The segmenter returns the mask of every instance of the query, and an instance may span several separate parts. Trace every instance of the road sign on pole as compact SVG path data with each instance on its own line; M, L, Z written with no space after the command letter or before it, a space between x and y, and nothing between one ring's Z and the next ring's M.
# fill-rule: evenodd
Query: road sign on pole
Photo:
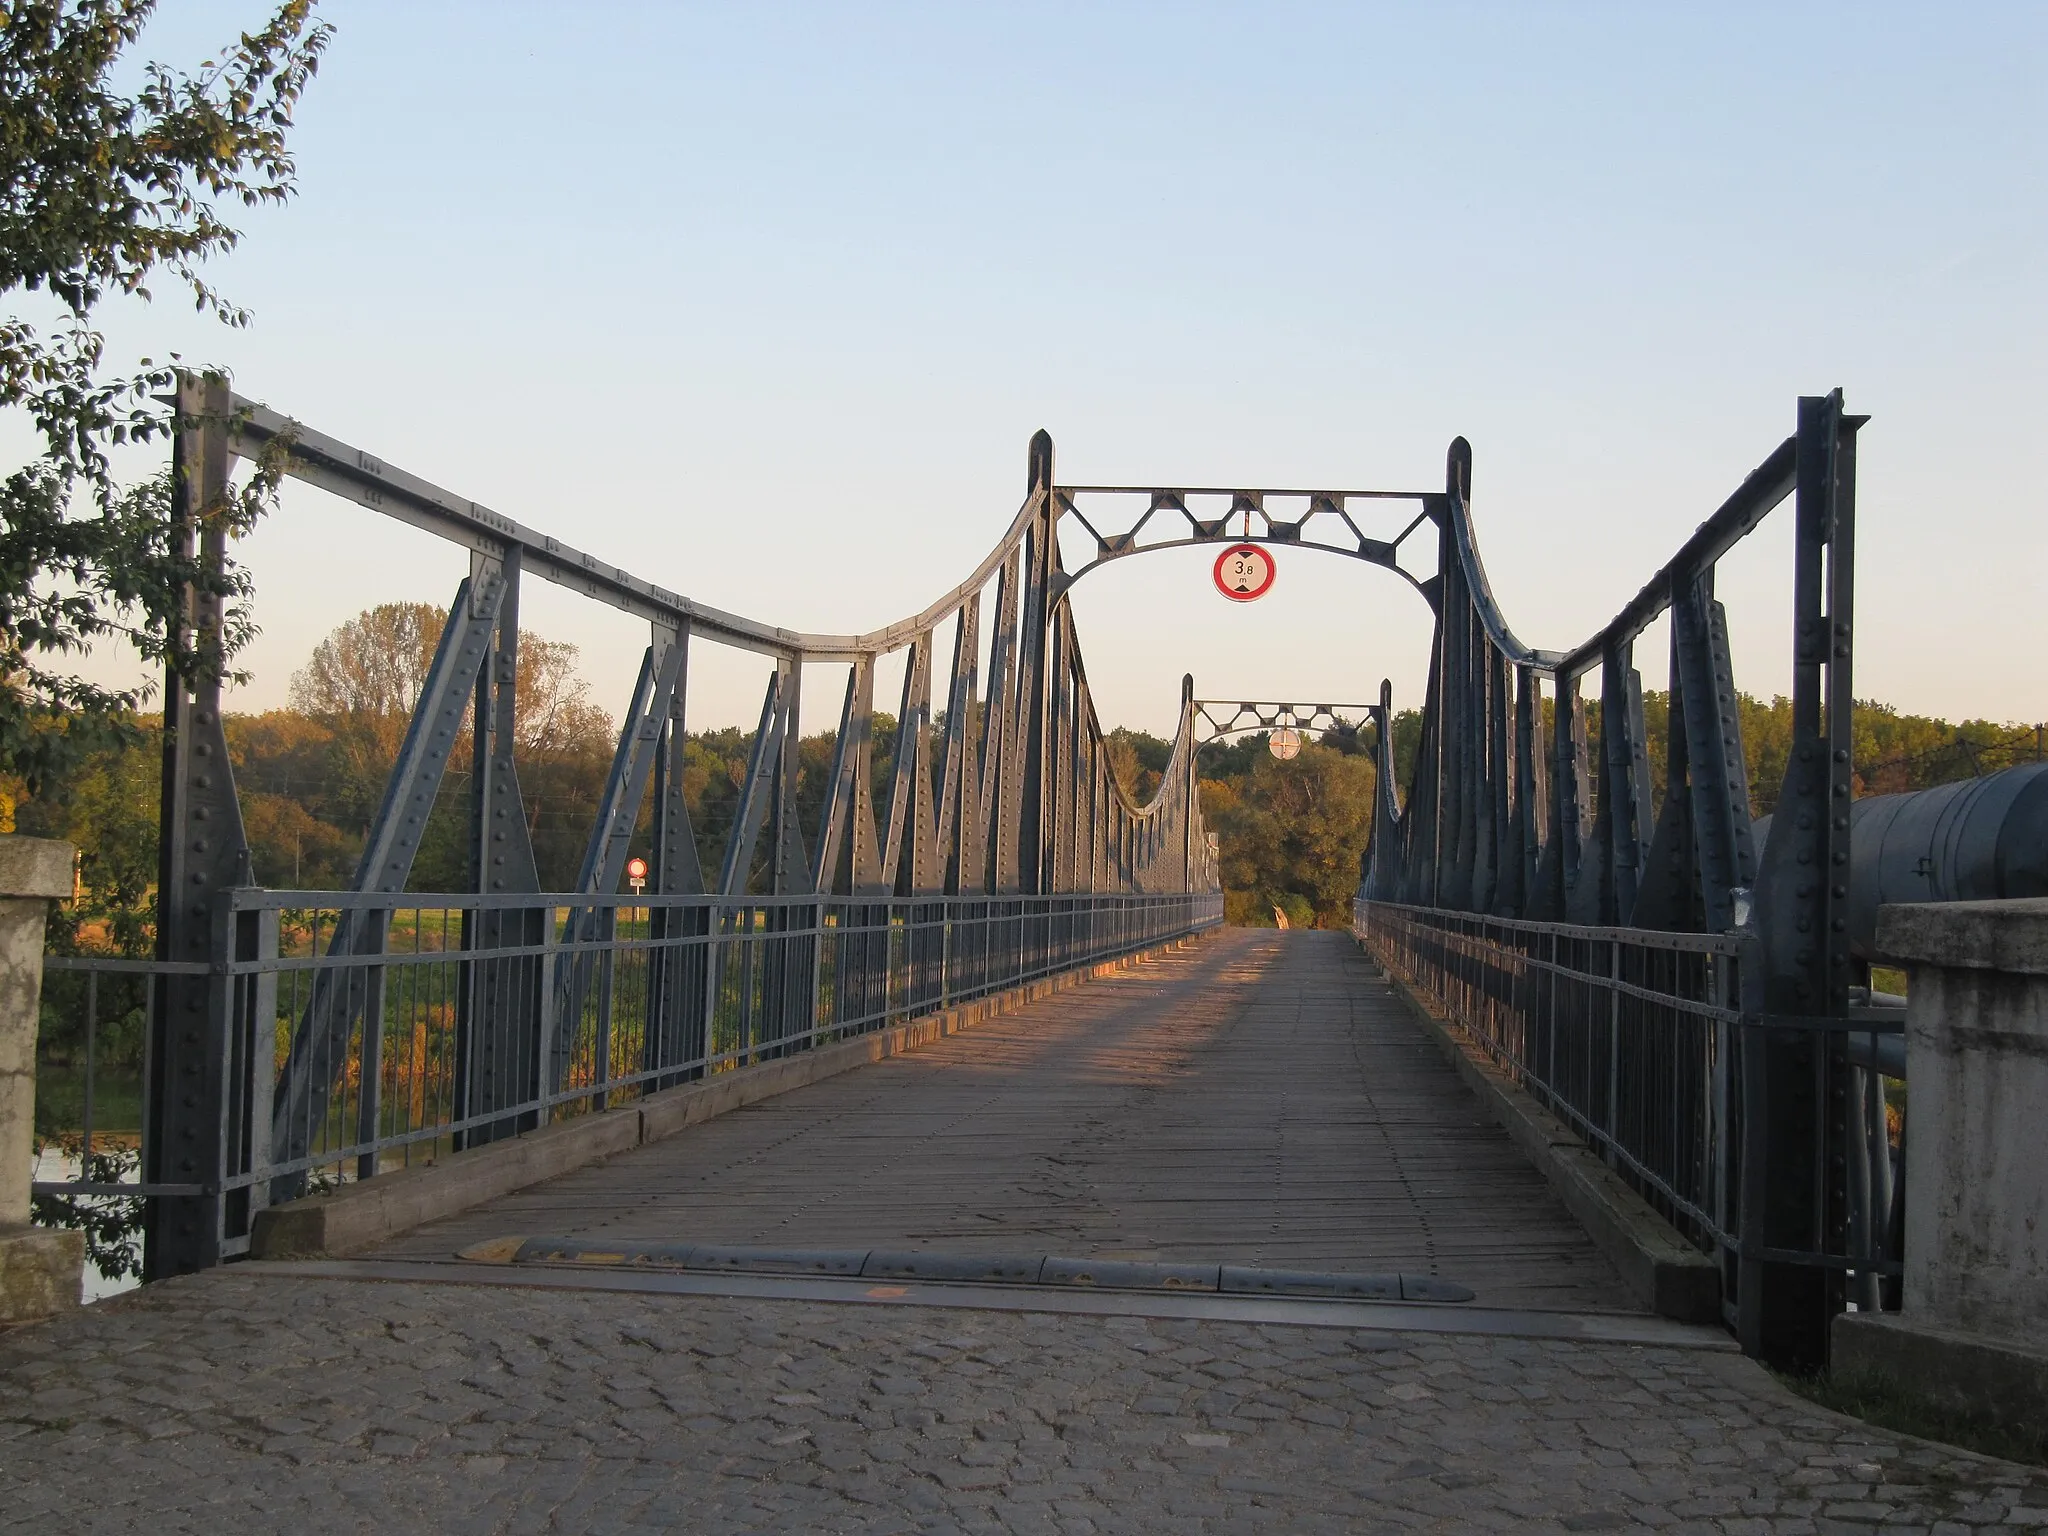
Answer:
M626 873L629 884L636 896L644 891L649 871L648 863L643 857L635 856L627 862Z
M1301 750L1302 740L1300 732L1292 728L1282 727L1270 733L1268 740L1269 751L1274 758L1285 761L1296 757Z
M1239 543L1223 551L1215 563L1213 577L1217 590L1228 599L1238 602L1253 602L1267 593L1275 578L1276 570L1273 558L1262 546L1249 543Z

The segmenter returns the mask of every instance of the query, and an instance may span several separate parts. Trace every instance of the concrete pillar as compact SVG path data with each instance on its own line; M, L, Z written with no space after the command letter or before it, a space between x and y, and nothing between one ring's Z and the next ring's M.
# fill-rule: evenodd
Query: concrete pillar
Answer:
M72 895L75 851L67 842L0 835L0 1325L39 1318L80 1303L84 1234L29 1227L36 1049L46 919L50 901Z
M1838 1376L1879 1378L1957 1410L2006 1422L2048 1422L2048 1092L2048 898L1886 906L1878 913L1877 948L1908 968L1906 1218L1902 1311L1896 1314L1846 1314L1835 1323L1833 1369Z

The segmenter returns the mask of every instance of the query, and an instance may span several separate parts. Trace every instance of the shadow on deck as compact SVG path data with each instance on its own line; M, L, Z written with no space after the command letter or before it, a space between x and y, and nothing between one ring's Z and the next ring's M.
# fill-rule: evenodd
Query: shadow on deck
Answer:
M379 1257L431 1257L506 1234L830 1248L899 1247L961 1253L1018 1252L1439 1276L1473 1288L1482 1306L1635 1311L1616 1271L1464 1085L1347 934L1226 929L1192 947L1039 1002L923 1049L789 1093L407 1235L379 1250Z

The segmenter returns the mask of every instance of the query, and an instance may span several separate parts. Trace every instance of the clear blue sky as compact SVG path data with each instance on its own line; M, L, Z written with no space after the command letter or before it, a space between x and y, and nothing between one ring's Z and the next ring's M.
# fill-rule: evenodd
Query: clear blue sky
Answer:
M339 33L300 119L300 200L259 216L217 276L257 323L230 335L170 303L110 317L117 347L230 363L247 394L692 596L799 629L867 628L911 611L964 576L1016 509L1030 431L1051 429L1067 481L1437 486L1448 439L1472 439L1480 538L1504 609L1527 641L1564 647L1596 628L1792 425L1795 395L1839 386L1874 419L1863 437L1858 692L1922 712L2044 718L2044 182L2048 9L2034 5L752 6L365 3L329 3ZM1206 562L1155 557L1092 576L1075 597L1093 680L1108 721L1165 728L1186 670L1204 693L1363 699L1390 673L1402 702L1418 701L1428 634L1423 606L1387 575L1347 561L1286 558L1272 598L1236 609L1207 593ZM276 703L315 639L360 608L397 596L447 600L462 569L452 549L299 490L250 545L265 630L243 708ZM1738 630L1738 683L1768 694L1787 681L1785 539L1774 536L1723 578ZM645 638L616 613L535 593L528 624L579 643L600 698L617 705ZM152 55L191 62L258 13L258 0L173 2L147 39ZM754 665L703 665L692 725L752 719Z

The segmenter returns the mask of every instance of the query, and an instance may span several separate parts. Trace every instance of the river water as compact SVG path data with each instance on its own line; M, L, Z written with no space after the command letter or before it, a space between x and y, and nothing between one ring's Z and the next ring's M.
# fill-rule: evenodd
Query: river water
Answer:
M37 1153L31 1176L34 1181L62 1181L76 1179L80 1171L80 1159L55 1147L45 1147ZM132 1276L112 1281L101 1274L89 1259L85 1266L83 1281L83 1301L88 1304L139 1287L140 1281ZM130 1249L140 1259L142 1235L138 1231L129 1238Z

